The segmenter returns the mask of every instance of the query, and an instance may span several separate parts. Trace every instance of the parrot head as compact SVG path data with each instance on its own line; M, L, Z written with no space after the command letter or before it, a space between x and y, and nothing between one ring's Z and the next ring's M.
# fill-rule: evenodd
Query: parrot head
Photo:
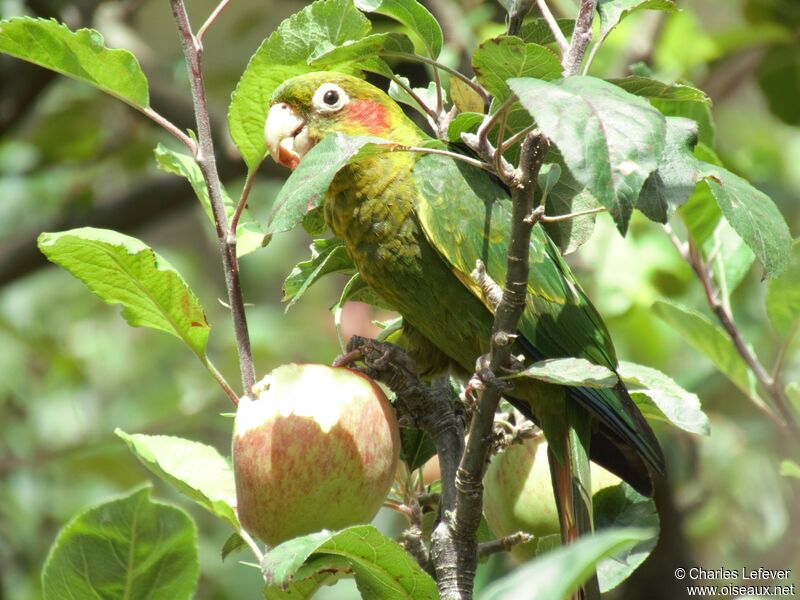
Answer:
M265 141L273 160L293 170L306 153L318 142L329 135L336 132L351 136L373 136L408 145L416 144L426 136L406 117L401 108L380 89L359 78L334 72L315 72L294 77L283 83L273 94L265 127Z

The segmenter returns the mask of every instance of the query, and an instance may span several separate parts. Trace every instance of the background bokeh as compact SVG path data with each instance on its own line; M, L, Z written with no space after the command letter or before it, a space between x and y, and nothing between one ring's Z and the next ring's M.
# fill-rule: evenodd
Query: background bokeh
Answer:
M77 512L151 479L112 431L173 434L213 444L225 453L230 443L230 405L196 359L175 338L126 325L115 308L101 303L70 275L47 264L34 245L38 233L85 225L111 227L141 238L174 264L197 293L213 326L209 352L231 382L239 379L228 312L218 300L226 295L214 235L185 181L156 171L151 149L160 141L175 148L177 143L134 111L88 87L0 55L0 599L19 600L40 597L40 570L57 530ZM663 537L653 557L614 597L672 600L686 595L671 574L677 566L794 569L795 582L800 574L800 481L779 475L780 461L788 456L785 440L733 385L650 311L653 301L667 297L706 312L702 289L657 224L636 218L626 239L619 238L609 218L602 216L591 240L569 259L610 327L621 358L659 368L699 395L711 420L712 436L703 439L665 426L656 430L668 456L669 480L659 497ZM664 81L686 79L707 92L714 102L715 148L727 167L752 181L776 201L796 238L800 231L800 5L796 0L696 0L680 2L682 13L641 13L623 22L597 56L592 74L623 77L633 63L644 62ZM345 281L334 275L319 282L286 314L280 302L282 281L295 263L308 256L309 236L301 229L276 237L268 247L243 259L241 268L256 363L260 374L288 361L330 362L339 350L330 309ZM101 30L110 46L129 48L138 56L150 81L153 106L178 124L191 127L191 103L168 2L152 0L117 1L0 0L0 17L32 14ZM257 45L284 18L304 5L299 1L232 2L205 40L205 63L223 177L233 196L239 194L244 170L226 133L225 116L231 91ZM228 530L157 481L156 496L183 505L199 522L202 579L197 596L202 599L259 597L259 578L255 570L219 556ZM478 42L503 30L499 4L469 0L431 0L425 3L445 24L446 60L456 67ZM780 344L765 315L762 270L756 264L730 299L737 323L764 363L770 366ZM263 222L287 172L267 163L251 196L251 209ZM365 305L349 304L343 318L346 334L374 332L375 314ZM800 343L794 343L784 381L800 380ZM188 8L198 24L214 7L213 1L195 0ZM491 579L508 567L500 556L483 567L482 580ZM574 0L550 2L561 17L575 15ZM417 66L396 69L422 84L426 74ZM330 593L352 598L353 588L336 587Z

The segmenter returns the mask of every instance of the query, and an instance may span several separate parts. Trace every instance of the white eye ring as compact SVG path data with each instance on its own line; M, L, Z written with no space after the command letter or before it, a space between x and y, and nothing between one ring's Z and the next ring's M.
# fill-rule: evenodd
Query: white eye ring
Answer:
M323 114L332 114L342 109L349 102L349 97L339 85L332 83L325 83L318 88L314 94L312 101L317 111Z

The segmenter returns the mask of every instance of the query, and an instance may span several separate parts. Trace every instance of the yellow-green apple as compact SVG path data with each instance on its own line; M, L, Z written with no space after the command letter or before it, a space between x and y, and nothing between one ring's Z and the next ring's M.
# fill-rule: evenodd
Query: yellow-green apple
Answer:
M381 506L392 484L398 464L400 447L398 426L390 402L375 382L354 370L311 364L289 364L277 368L256 386L257 399L241 398L235 419L232 449L237 497L237 512L244 528L272 547L291 538L325 529L337 529L371 521Z
M547 455L547 445L543 438L532 438L520 444L514 444L492 459L484 478L484 513L488 523L494 534L499 537L522 531L533 534L536 538L531 542L512 548L512 554L518 561L526 561L533 557L539 549L540 545L560 543L560 528ZM591 463L592 493L620 483L620 479L598 465Z

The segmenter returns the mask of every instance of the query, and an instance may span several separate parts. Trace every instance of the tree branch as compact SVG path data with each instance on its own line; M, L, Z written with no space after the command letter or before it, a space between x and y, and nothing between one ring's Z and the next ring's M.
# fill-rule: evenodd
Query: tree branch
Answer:
M475 375L486 385L471 419L468 443L456 475L456 511L443 513L443 519L434 531L432 539L432 555L439 579L440 594L443 599L471 599L478 557L477 532L482 512L483 478L493 437L494 417L505 385L495 376L510 362L513 341L516 337L517 325L525 307L528 281L530 237L534 221L529 218L533 211L536 178L549 145L544 137L534 131L524 140L521 148L520 163L511 186L512 203L512 227L509 248L507 278L501 301L496 311L491 340L489 356L479 359Z
M479 558L484 558L492 554L500 552L510 551L514 546L530 542L534 539L534 536L525 532L518 532L513 534L494 540L480 544L478 548L478 552Z
M227 235L228 224L221 192L221 186L217 169L212 132L202 73L202 48L192 33L183 0L169 0L180 36L181 45L188 69L198 135L198 145L195 159L202 173L207 187L216 225L237 346L244 394L249 396L255 381L255 374L243 298L239 278L239 268L236 252L236 239L229 240Z
M733 343L734 348L767 393L783 419L778 418L771 408L753 395L748 395L752 402L760 409L780 428L788 428L796 437L800 435L800 426L790 408L788 399L785 394L781 378L770 375L744 340L729 310L719 297L712 280L712 276L698 249L690 239L685 245L680 241L669 226L665 224L664 228L670 240L680 254L693 270L702 285L708 306L712 311Z
M537 5L543 18L550 29L559 48L562 58L564 57L568 50L569 44L559 26L555 18L550 10L545 0L537 0Z
M595 9L596 11L597 0L582 0L581 5L569 47L562 60L563 73L564 77L576 75L580 72L581 65L585 54L592 37L592 25Z

